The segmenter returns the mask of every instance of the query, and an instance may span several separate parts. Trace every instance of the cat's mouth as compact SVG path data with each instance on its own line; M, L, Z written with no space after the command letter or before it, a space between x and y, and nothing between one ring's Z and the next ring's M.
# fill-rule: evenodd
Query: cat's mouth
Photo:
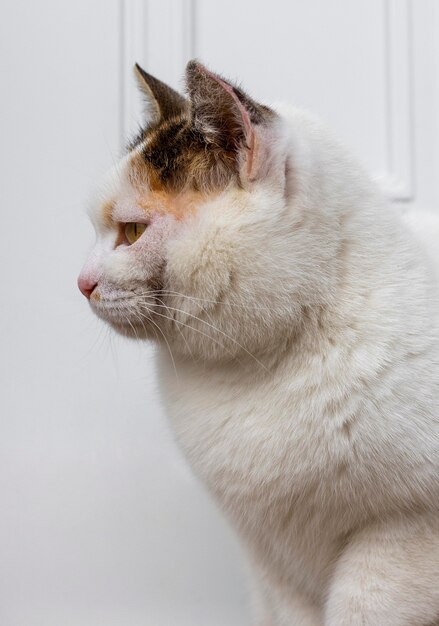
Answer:
M141 294L132 292L112 293L106 293L104 289L97 287L93 292L90 298L90 304L92 309L95 314L122 335L135 338L148 338L154 335L154 328L157 328L157 320L152 319L157 317L156 304L155 298L149 294Z

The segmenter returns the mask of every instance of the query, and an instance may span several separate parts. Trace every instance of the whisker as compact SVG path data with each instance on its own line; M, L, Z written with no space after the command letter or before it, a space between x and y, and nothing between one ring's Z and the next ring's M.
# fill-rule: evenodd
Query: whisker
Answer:
M251 311L252 310L272 311L272 306L254 305L248 305L230 302L226 302L217 300L213 300L191 296L182 293L174 291L162 289L156 292L152 292L162 295L176 296L184 298L191 300L195 302L200 302L217 305L227 306L246 309Z
M206 325L211 328L215 331L223 335L234 343L239 347L258 363L265 371L269 371L263 363L248 350L232 337L212 324L192 314L177 308L173 307L165 307L173 311L180 312ZM162 317L166 317L172 321L179 323L183 323L175 318L171 318L162 315ZM201 333L207 336L211 340L216 341L213 337L205 333ZM187 326L192 330L200 331L192 326L184 325ZM224 348L222 349L227 349L224 345L219 342L216 342ZM155 310L153 313L159 315ZM233 353L230 350L227 351L231 354ZM157 306L164 306L162 305L156 305Z
M165 335L156 322L155 322L151 319L148 320L157 328L157 330L160 332L164 339L168 348L169 352L173 365L173 366L177 380L179 380L179 378L174 358L173 354L168 341Z
M198 329L193 326L169 316L163 314L156 311L152 311L148 308L148 312L163 318L187 328L194 332L195 332L205 337L214 342L229 353L231 357L235 359L239 362L241 362L239 358L235 355L221 342L210 335Z
M181 330L179 325L177 325L177 329L178 329L180 335L185 343L186 346L193 360L195 360L191 349L182 331ZM170 319L176 319L171 316L169 308L160 298L156 298L162 303L162 305L166 308L170 315ZM158 305L156 306L162 306Z
M138 333L127 315L123 310L121 307L116 306L116 308L121 315L124 320L127 321L133 331L134 335L135 335L136 339L139 339Z
M179 378L175 361L170 345L165 335L162 330L155 321L151 319L150 315L147 320L152 323L156 329L160 332L167 346L173 366L177 380L179 380ZM147 309L149 313L152 313L151 309L146 308L146 311ZM145 326L144 326L142 321L142 324L145 331L146 332Z
M223 335L234 343L245 352L259 364L265 371L269 371L263 363L241 344L235 339L214 325L194 315L183 310L172 307L167 307L171 310L182 313L189 316L194 319L202 323L207 325L215 331Z

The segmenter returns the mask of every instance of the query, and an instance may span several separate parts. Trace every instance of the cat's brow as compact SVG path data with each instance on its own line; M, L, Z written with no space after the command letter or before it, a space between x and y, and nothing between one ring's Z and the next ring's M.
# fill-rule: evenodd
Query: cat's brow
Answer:
M179 220L189 215L194 213L199 206L206 198L204 193L189 190L179 193L152 192L139 196L138 205L142 209L147 213L160 213L169 214Z
M115 200L108 200L102 205L101 210L101 214L102 220L105 226L110 227L114 222Z

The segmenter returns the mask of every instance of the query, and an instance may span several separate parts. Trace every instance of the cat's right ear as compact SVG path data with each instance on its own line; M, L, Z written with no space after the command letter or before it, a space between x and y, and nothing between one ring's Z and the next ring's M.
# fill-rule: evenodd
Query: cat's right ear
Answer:
M138 85L143 95L145 104L145 112L148 124L157 124L161 121L167 119L181 116L187 109L187 100L181 95L164 83L146 72L136 62L134 70Z

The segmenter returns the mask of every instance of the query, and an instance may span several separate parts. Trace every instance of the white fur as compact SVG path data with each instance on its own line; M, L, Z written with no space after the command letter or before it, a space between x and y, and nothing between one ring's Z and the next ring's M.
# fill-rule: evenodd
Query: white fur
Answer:
M170 344L178 377L167 346L162 344L158 359L163 398L178 441L196 473L201 477L237 530L247 551L256 596L257 626L399 626L439 624L439 305L435 261L413 229L422 219L404 219L388 205L354 161L321 126L301 112L286 109L267 146L269 157L265 175L245 189L230 189L202 204L194 215L170 230L166 242L166 287L171 291L165 300L173 319L155 319ZM107 280L116 284L124 283L114 264L107 262ZM439 222L430 218L429 235ZM280 183L280 171L288 174Z

